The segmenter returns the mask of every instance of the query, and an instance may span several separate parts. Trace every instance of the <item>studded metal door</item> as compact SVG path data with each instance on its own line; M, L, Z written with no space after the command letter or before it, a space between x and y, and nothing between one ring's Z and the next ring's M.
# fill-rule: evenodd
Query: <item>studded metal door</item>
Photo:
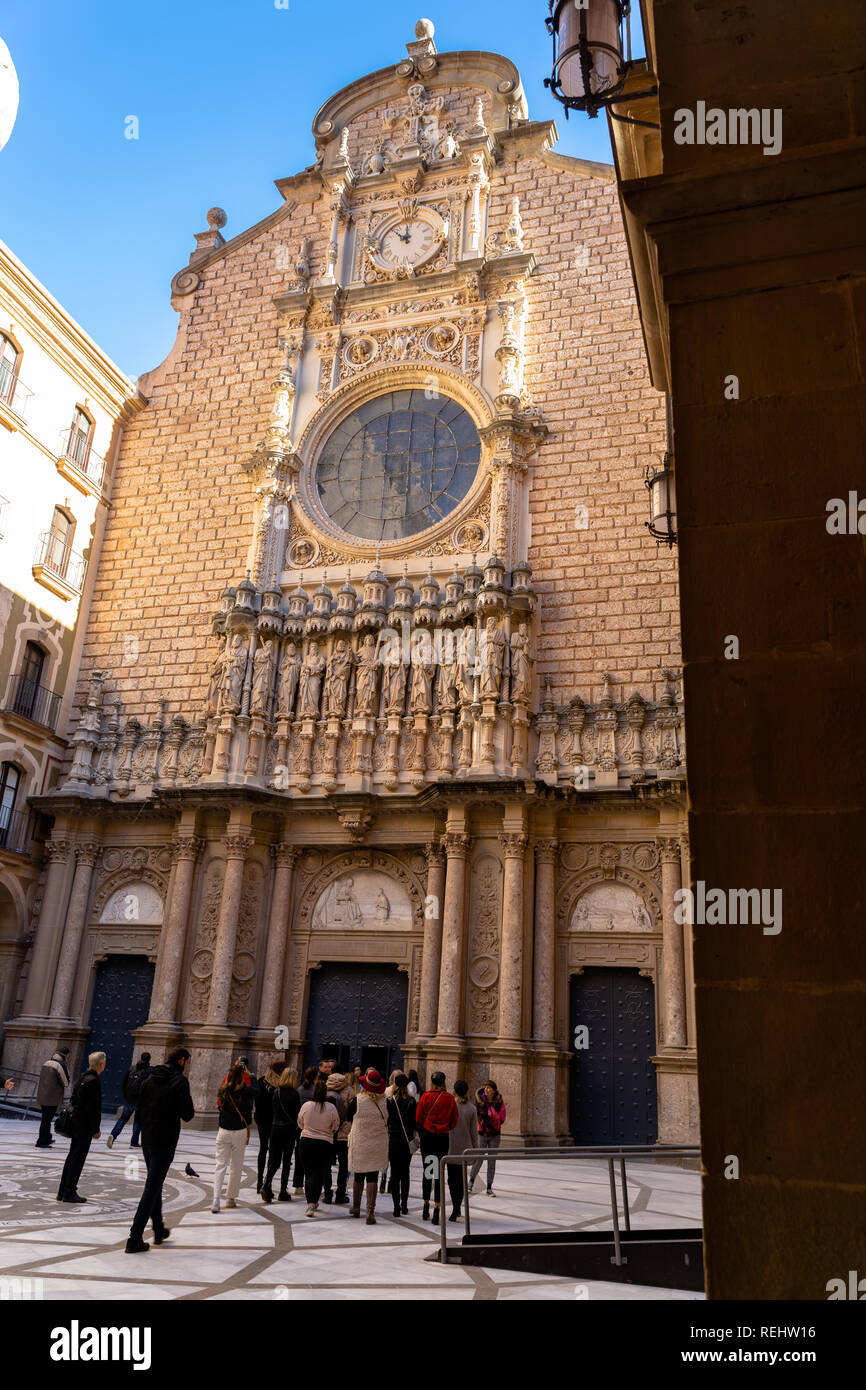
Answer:
M329 963L312 973L307 1028L306 1065L312 1065L326 1056L334 1056L339 1066L374 1066L384 1074L402 1065L402 1043L407 1033L408 977L395 966L381 965Z
M112 956L98 965L90 1017L90 1037L86 1045L86 1052L104 1051L107 1057L106 1068L102 1076L103 1109L108 1112L122 1103L122 1081L131 1064L134 1047L132 1032L146 1022L149 1013L155 966L143 956Z
M570 1018L571 1024L570 1046L574 1051L570 1084L570 1130L578 1144L655 1143L657 1136L656 1072L651 1059L655 1051L653 982L632 969L589 969L571 980Z

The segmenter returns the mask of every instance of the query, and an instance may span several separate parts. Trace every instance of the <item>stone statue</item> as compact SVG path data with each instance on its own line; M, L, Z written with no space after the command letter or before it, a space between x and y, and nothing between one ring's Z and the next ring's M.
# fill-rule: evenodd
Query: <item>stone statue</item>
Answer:
M390 916L390 903L388 898L383 889L380 889L376 899L376 917L378 921L383 922L388 920Z
M226 654L221 690L223 707L229 712L238 713L241 708L248 653L248 649L241 634L237 633L230 639Z
M511 694L512 701L528 702L531 689L531 679L530 662L528 652L529 640L525 623L521 623L517 633L512 633L511 640L511 663L512 667Z
M250 708L253 715L269 716L276 664L273 639L267 639L256 651L253 661L253 677Z
M293 713L300 672L301 660L294 642L290 642L287 646L284 654L280 672L277 709L278 715L284 717L289 716Z
M298 712L301 717L318 718L322 681L325 668L325 660L320 654L318 644L312 640L300 674Z
M352 923L360 921L362 916L358 902L353 890L355 881L349 877L337 885L336 902L334 916L334 921Z
M458 665L458 686L461 703L465 705L473 704L475 692L475 670L477 657L475 645L475 633L473 628L468 627L463 630L461 638L462 649L460 655Z
M443 659L439 669L437 687L439 709L453 712L458 702L459 669L455 659L447 660Z
M432 709L432 691L433 683L436 673L436 665L431 662L424 662L419 660L414 662L412 668L412 680L410 694L410 709L413 714L429 714Z
M221 642L217 654L212 664L205 712L207 716L215 714L218 710L220 691L226 664L226 652Z
M340 639L336 644L328 665L325 687L325 704L326 712L329 716L341 718L345 712L349 682L352 666L352 653L344 639Z
M483 669L481 683L481 694L483 698L498 698L503 667L506 641L505 636L496 619L492 616L487 619L485 634L483 658Z
M395 658L386 666L385 685L385 705L386 713L390 715L396 714L403 715L404 707L407 669L399 654L395 654Z
M376 639L372 634L368 634L361 645L357 656L356 695L355 713L367 717L375 717L377 710L379 659L376 648Z

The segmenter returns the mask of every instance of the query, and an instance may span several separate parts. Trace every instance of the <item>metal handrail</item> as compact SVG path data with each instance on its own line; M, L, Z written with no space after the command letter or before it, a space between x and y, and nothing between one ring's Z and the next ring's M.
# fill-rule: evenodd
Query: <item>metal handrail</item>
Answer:
M39 684L24 671L9 675L4 708L5 712L19 715L53 731L56 727L61 701L61 694Z
M80 593L83 589L84 579L87 567L87 560L67 544L62 543L55 532L45 532L40 535L34 565L41 566L64 581L72 589Z
M465 1150L461 1154L445 1155L440 1158L440 1199L445 1189L447 1164L457 1164L464 1168L464 1225L466 1238L471 1235L470 1206L466 1172L469 1163L477 1161L480 1154L494 1157L497 1164L502 1160L551 1158L608 1159L615 1258L614 1263L619 1267L622 1263L621 1243L614 1163L619 1159L623 1194L625 1229L631 1231L626 1179L625 1162L628 1157L681 1156L695 1157L700 1155L700 1147L695 1145L654 1144L650 1145L579 1146L565 1148L497 1149L494 1154L478 1148ZM445 1210L447 1203L440 1201L440 1263L447 1263L448 1242Z
M5 1075L11 1076L16 1082L16 1089L8 1092L4 1089L0 1089L0 1105L27 1117L31 1110L39 1113L42 1109L36 1102L36 1090L38 1086L39 1074L10 1069ZM19 1081L31 1081L33 1094L29 1096L22 1095L17 1089Z
M83 474L98 486L102 485L105 469L105 461L92 447L88 437L73 426L61 434L60 457L68 459Z
M26 418L30 403L34 396L34 392L26 386L13 371L5 375L5 380L0 375L0 400L4 401L21 418Z

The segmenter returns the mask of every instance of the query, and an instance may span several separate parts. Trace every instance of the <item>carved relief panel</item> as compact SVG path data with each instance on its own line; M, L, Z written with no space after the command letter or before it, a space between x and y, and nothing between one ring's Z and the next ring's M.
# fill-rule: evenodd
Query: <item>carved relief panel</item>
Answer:
M496 1035L499 1009L500 941L502 902L502 865L494 854L485 854L476 861L472 875L468 961L467 1034Z

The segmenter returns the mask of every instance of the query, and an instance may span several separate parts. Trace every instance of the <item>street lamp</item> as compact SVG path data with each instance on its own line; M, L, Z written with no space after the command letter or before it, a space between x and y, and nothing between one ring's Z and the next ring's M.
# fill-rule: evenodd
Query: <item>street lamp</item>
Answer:
M608 107L620 99L631 67L630 0L549 0L550 14L546 22L553 39L553 74L544 84L565 107L567 116L570 109L585 111L593 119L601 108ZM627 94L630 100L657 94L657 86L646 91ZM611 110L611 117L635 124L651 124L620 116ZM625 56L623 41L625 32Z
M675 478L672 455L666 451L663 460L662 467L654 472L648 467L645 478L645 483L650 495L650 505L651 521L645 524L650 533L659 542L663 542L672 547L677 542L676 521L676 499Z

